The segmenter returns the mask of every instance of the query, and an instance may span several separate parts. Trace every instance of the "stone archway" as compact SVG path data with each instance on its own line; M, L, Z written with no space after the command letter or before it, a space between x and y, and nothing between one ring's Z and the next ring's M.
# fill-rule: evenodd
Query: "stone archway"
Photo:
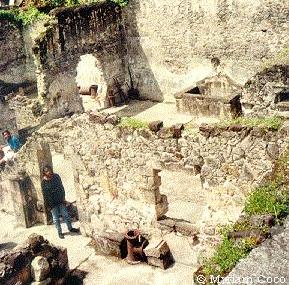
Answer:
M77 72L76 79L77 86L79 90L79 93L82 98L83 105L85 110L93 109L98 108L102 108L106 107L106 96L108 87L99 61L93 54L85 54L80 56L80 60L77 66L76 71ZM95 90L92 89L95 88Z

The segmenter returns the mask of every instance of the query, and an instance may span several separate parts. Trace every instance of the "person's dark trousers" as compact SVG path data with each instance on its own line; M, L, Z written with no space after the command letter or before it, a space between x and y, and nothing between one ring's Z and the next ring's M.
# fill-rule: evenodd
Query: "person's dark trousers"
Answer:
M66 207L62 204L59 205L51 209L52 217L58 233L58 235L62 235L62 230L60 222L60 216L62 216L67 226L69 231L73 230L72 229L71 219L68 212Z

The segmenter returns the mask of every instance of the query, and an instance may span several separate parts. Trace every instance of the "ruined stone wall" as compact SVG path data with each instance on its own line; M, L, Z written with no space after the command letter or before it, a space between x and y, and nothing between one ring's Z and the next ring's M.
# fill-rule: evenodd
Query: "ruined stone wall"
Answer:
M246 83L242 93L241 100L243 112L245 116L252 117L259 117L278 116L282 117L289 118L289 65L275 65L275 66L268 68L257 74L253 77Z
M44 141L48 142L52 150L64 154L66 159L70 159L74 168L74 172L78 210L83 232L91 236L97 236L106 231L123 232L128 228L139 227L144 230L149 230L155 227L158 218L165 214L167 205L165 199L159 192L160 180L158 170L166 169L184 171L193 176L199 175L202 186L202 191L210 191L217 188L221 189L216 210L208 209L208 218L215 211L222 211L223 222L226 223L225 208L221 210L222 201L232 207L238 202L243 201L246 194L251 188L260 184L271 173L275 161L288 144L288 128L283 128L279 132L265 131L259 128L236 127L228 130L211 128L202 128L202 132L192 136L186 136L179 139L169 138L163 139L147 130L133 130L116 127L110 124L101 125L89 120L88 113L70 118L64 118L51 121L33 135L18 154L19 162L27 161L27 154L37 145ZM40 179L40 175L31 168L26 171L33 173L35 179Z
M46 33L42 34L35 38L35 44L33 48L34 55L37 66L37 73L38 93L44 100L46 104L46 110L49 114L46 121L51 118L71 113L82 111L81 99L78 94L77 86L75 81L77 64L79 63L81 55L92 54L96 59L107 86L112 86L114 76L123 86L126 78L127 71L124 59L126 52L121 13L120 8L112 4L95 4L72 8L59 8L50 13L56 18L56 23L47 28Z
M1 44L0 53L0 80L11 82L18 82L23 81L23 78L25 78L25 53L23 37L19 28L13 26L12 24L5 20L0 20L0 46Z
M172 100L173 94L185 88L206 77L215 71L215 62L220 62L218 69L222 70L238 83L243 84L258 71L262 70L262 62L272 58L288 46L288 2L284 0L268 0L262 1L240 0L177 0L173 1L159 0L149 0L145 1L137 0L131 0L129 6L124 9L124 15L128 44L129 62L135 81L144 97L159 100L165 99Z
M24 38L22 29L13 24L6 20L1 19L0 22L0 80L7 82L14 83L18 83L22 82L26 80L31 81L36 81L35 74L35 69L32 62L29 58L25 40Z

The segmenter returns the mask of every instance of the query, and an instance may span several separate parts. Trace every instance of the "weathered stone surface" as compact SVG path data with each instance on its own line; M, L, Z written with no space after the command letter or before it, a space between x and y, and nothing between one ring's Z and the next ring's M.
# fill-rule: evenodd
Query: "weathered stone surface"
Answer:
M238 83L243 84L255 73L259 71L261 62L274 61L288 46L287 17L287 2L281 1L274 3L268 0L260 2L242 1L220 1L216 2L181 0L172 1L160 0L157 4L153 1L143 3L139 0L132 0L123 15L128 33L128 49L134 52L129 53L130 65L134 75L138 79L138 87L143 97L162 100L162 96L171 101L173 94L193 85L200 80L207 77L220 68L234 80ZM273 39L278 37L279 43ZM230 20L234 14L234 21ZM236 39L236 33L240 36Z
M96 251L103 254L110 255L118 257L122 257L121 246L122 241L124 240L124 236L122 233L114 232L101 232L103 233L99 233L93 237L94 241L93 240L93 245Z
M35 281L30 284L32 285L46 285L51 284L51 278L48 278L42 281Z
M46 258L42 256L38 256L34 258L31 264L31 271L32 277L34 280L35 281L44 281L49 273L50 269L49 264Z
M253 76L245 85L242 93L241 100L244 115L251 117L259 117L278 116L288 118L289 106L285 105L283 106L282 104L286 103L286 97L288 93L288 77L289 69L288 65L284 64L285 65L276 65L270 68L267 68Z
M147 257L152 257L159 258L164 255L170 250L167 244L164 240L154 239L156 240L151 240L150 239L149 244L144 250L144 251Z
M33 179L34 184L40 189L38 184L40 172L38 161L43 159L46 155L38 156L36 152L43 141L59 152L65 152L67 159L71 159L75 172L75 178L78 198L77 203L82 229L86 234L95 238L103 232L109 231L123 233L129 228L139 228L143 231L151 231L157 223L157 219L162 217L168 208L166 201L161 195L161 176L155 174L161 170L174 170L180 172L185 172L197 179L200 197L209 202L212 209L201 208L200 221L201 233L206 226L213 227L226 221L228 217L238 220L232 213L228 214L225 209L236 207L240 210L243 206L244 198L247 194L249 189L261 184L267 176L272 172L276 158L268 155L267 147L270 143L274 143L281 154L288 144L288 133L269 131L257 137L249 132L236 132L228 130L220 132L217 136L210 134L206 138L202 132L197 132L193 138L185 136L177 140L173 138L161 138L147 129L148 136L143 136L144 131L130 129L108 124L100 124L89 120L89 114L85 114L53 120L37 131L22 148L18 153L17 168L27 172ZM185 224L178 227L177 231L189 236L194 235L199 228ZM169 231L176 230L177 224L174 220L173 226L165 226ZM178 191L182 185L172 185L172 191ZM215 128L206 125L206 129L213 133ZM208 223L214 215L214 223ZM210 201L210 196L215 197L215 201ZM200 208L196 202L196 212ZM187 171L188 166L194 170ZM195 165L199 166L195 172ZM173 179L169 184L174 184Z
M275 224L275 220L274 216L270 215L254 215L250 217L250 224L256 227L260 227L265 226L271 227Z
M241 280L249 280L245 278L250 278L250 284L256 285L261 283L264 284L288 284L289 280L288 262L289 256L289 225L288 220L282 232L275 235L270 239L266 240L260 247L253 249L247 258L241 260L227 277L220 284L228 284L227 280L236 280L235 284L239 285L245 283Z

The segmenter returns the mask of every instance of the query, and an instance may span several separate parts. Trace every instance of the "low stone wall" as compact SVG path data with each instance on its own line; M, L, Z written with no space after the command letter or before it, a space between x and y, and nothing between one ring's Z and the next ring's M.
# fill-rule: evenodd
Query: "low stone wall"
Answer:
M276 159L288 145L288 128L282 128L279 132L265 131L260 128L249 128L238 126L225 129L203 126L195 136L185 136L179 139L169 138L162 138L148 130L135 130L127 128L121 128L108 123L100 124L95 122L95 117L84 114L70 118L64 118L51 121L33 135L18 154L19 167L25 168L24 164L27 160L27 154L43 141L47 142L54 151L61 152L73 163L79 215L83 232L90 236L99 236L104 232L124 232L129 228L138 227L145 231L151 231L156 228L157 220L164 215L167 210L166 198L161 195L159 188L161 182L159 171L166 169L185 171L191 175L199 175L204 193L211 193L216 207L212 210L208 209L208 214L215 212L223 214L218 216L217 223L228 223L224 201L235 209L241 210L244 199L249 190L263 182L271 173ZM26 167L26 171L34 177L32 181L40 180L40 175L36 173L31 161L31 166Z
M229 118L228 119L232 118L232 111L231 104L226 100L222 98L212 97L206 97L201 95L185 93L181 98L176 98L176 105L178 112L183 112L191 114L196 117L203 116L217 117L223 119Z

